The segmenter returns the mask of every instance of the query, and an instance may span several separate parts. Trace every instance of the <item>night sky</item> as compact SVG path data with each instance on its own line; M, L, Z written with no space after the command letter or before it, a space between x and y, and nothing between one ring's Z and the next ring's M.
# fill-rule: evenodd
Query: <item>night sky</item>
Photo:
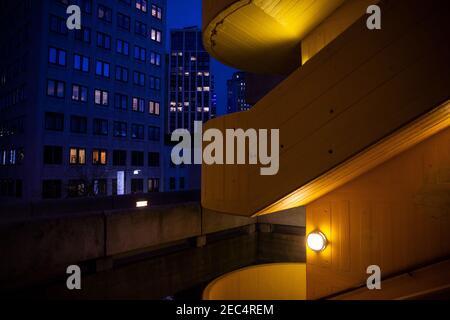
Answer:
M202 23L202 0L167 0L168 8L168 19L167 24L169 30L175 28L182 28L190 26L197 26L201 27ZM231 78L232 74L235 70L226 66L225 66L214 60L212 67L212 71L216 79L216 91L218 98L218 104L217 108L218 115L224 114L226 109L226 81ZM167 41L168 45L168 50L170 45L169 41Z

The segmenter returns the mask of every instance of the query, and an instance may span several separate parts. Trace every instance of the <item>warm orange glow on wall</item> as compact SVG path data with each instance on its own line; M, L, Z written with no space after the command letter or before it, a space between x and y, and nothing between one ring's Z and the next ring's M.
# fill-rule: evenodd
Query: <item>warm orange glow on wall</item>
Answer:
M450 284L449 267L443 269L447 275L445 280L438 272L430 272L431 276L409 273L430 264L447 259L450 255L450 221L448 213L450 206L450 127L447 128L331 192L306 206L306 233L321 230L329 239L330 245L319 254L307 249L307 271L308 299L316 299L342 293L355 288L362 288L356 295L349 294L349 298L369 298L389 299L407 296ZM367 267L375 264L382 269L382 292L368 292L366 282L368 277ZM400 280L390 283L386 279L407 272Z
M262 73L288 74L300 65L300 40L344 2L344 0L306 0L302 1L292 0L256 0L252 1L246 0L209 0L204 2L204 27L203 34L205 47L215 58L224 63L235 67L244 70Z
M306 238L308 248L312 250L312 251L319 252L323 251L327 247L328 243L326 236L321 232L319 231L315 231L308 234L307 239Z
M300 206L306 205L311 202L332 191L402 152L450 126L450 100L439 107L430 112L359 154L299 189L272 205L258 212L255 216L264 215Z
M303 38L301 44L302 64L304 64L340 35L356 21L362 17L365 16L367 7L380 2L377 0L347 0L347 1L322 22L320 25Z
M208 122L204 127L224 130L233 128L252 129L280 129L280 143L279 172L274 176L260 176L260 166L244 165L202 165L202 205L206 208L220 212L249 217L258 214L265 214L306 204L366 171L447 125L439 122L434 128L433 115L429 127L411 126L412 122L433 110L449 98L448 91L450 82L449 63L449 47L444 40L449 36L448 19L444 13L445 4L415 0L400 0L380 3L383 14L383 29L369 33L364 19L359 19L301 68L296 70L247 112L219 117ZM247 59L248 64L271 65L270 50L260 50L258 59ZM204 4L210 8L229 2L224 0L208 1ZM244 49L234 47L233 53L244 60ZM412 128L408 134L391 135L403 128ZM244 15L241 22L244 27L250 18ZM218 16L225 5L210 15ZM216 39L217 45L232 44ZM241 38L241 46L250 42ZM388 141L384 146L380 141ZM226 21L221 27L227 26Z
M306 300L306 265L303 263L276 263L278 264L257 265L232 272L221 277L213 281L204 291L203 296L203 300Z

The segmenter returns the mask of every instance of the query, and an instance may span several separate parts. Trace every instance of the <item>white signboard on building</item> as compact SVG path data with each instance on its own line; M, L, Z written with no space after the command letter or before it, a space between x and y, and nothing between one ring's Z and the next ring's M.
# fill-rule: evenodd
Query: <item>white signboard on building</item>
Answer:
M123 171L118 171L117 174L117 195L125 195L125 172Z

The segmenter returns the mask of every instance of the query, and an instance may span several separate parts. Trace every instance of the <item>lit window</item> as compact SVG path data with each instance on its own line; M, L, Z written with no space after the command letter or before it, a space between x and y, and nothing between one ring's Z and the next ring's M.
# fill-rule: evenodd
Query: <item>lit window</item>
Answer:
M157 53L153 52L151 52L150 63L153 65L160 66L161 64L161 55Z
M53 80L48 80L47 83L47 95L52 97L63 98L65 97L65 83L61 81Z
M159 192L160 184L160 179L158 178L151 178L149 179L148 180L148 192L150 193L155 192Z
M153 4L152 7L152 17L157 18L155 19L161 20L162 18L162 9L158 6Z
M106 165L107 163L107 152L106 150L94 149L92 154L93 160L93 165Z
M86 156L86 150L81 148L71 148L70 151L70 164L73 165L83 165L85 164Z
M88 101L88 88L84 86L74 84L72 87L72 99L73 101L77 101L85 103Z
M141 11L143 12L147 12L147 0L135 0L136 6L135 4L136 9Z
M155 115L160 115L160 104L159 102L151 101L149 103L149 113Z
M161 31L152 28L151 31L151 39L156 42L161 43L162 39L162 35Z
M10 155L9 164L14 165L16 164L16 150L10 150Z
M132 110L136 112L142 112L143 114L144 110L145 100L141 98L136 98L135 96L132 101Z
M96 89L95 92L95 104L97 105L108 106L109 104L109 93L106 91Z

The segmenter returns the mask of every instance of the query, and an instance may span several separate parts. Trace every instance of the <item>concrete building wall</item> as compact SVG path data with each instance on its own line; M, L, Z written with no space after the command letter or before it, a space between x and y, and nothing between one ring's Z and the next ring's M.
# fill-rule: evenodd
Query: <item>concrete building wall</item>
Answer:
M322 231L330 241L329 245L321 254L307 250L307 268L308 298L314 299L337 293L349 289L365 285L368 276L366 270L371 264L380 266L383 279L406 270L412 270L448 258L450 251L450 238L447 231L450 227L450 151L448 147L450 142L450 129L446 129L407 151L338 189L308 205L306 209L307 233L317 229Z
M348 172L340 172L339 177L327 180L322 178L348 161L356 159L382 139L395 136L397 132L421 116L426 115L449 99L448 86L450 82L448 57L449 49L444 39L450 34L443 2L437 2L440 6L419 0L415 6L403 1L383 2L383 28L374 32L368 31L365 18L360 19L303 66L298 69L254 106L249 112L225 116L208 122L207 128L216 128L222 131L233 128L280 129L279 171L275 175L261 176L260 165L204 165L202 179L202 205L210 209L245 216L274 212L307 204L330 190L336 181L352 178L352 172L370 164L371 160L350 163ZM418 128L403 142L414 141L414 135L420 137L425 128ZM410 11L404 11L403 7L409 7Z

